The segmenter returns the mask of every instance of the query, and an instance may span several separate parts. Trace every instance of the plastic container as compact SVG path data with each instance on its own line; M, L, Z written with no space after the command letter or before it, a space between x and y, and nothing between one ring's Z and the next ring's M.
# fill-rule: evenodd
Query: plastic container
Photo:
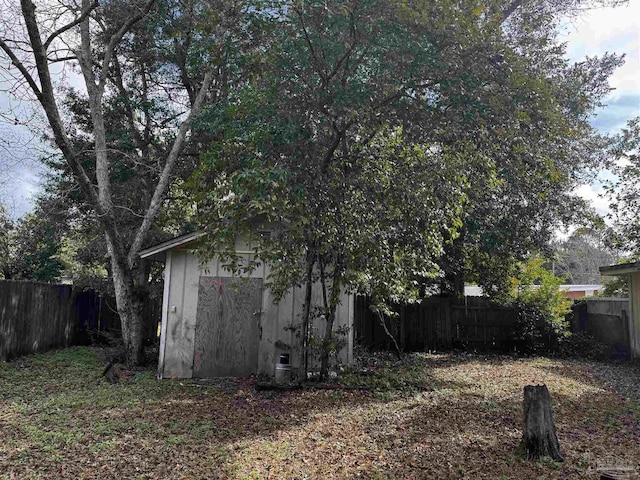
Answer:
M275 364L275 379L274 377L276 383L285 383L291 380L291 370L290 359L289 354L281 354L279 362Z

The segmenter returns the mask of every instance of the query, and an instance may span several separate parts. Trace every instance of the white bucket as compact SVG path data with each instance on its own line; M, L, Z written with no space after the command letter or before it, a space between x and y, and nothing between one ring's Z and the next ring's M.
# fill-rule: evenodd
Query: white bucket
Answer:
M291 380L291 365L289 364L275 363L275 383L283 383L287 382Z

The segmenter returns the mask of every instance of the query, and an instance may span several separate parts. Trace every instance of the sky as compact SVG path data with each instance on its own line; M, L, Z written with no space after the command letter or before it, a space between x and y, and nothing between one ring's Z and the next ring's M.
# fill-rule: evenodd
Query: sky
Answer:
M567 56L574 61L579 61L588 56L600 55L606 52L626 53L626 63L613 74L610 84L614 89L606 99L606 107L600 109L592 120L592 125L604 133L615 133L625 126L626 121L640 114L640 0L630 0L628 5L615 8L600 8L585 12L578 19L566 20L560 36L567 44ZM39 184L43 169L37 160L42 150L33 134L20 125L0 123L0 200L8 209L11 216L15 219L28 212L32 206L32 198L39 190ZM602 185L597 181L592 184L579 187L575 192L589 201L600 214L608 213L607 199L601 197ZM16 104L3 91L0 84L0 111ZM604 171L600 178L607 178L608 174Z
M615 133L625 126L628 120L640 114L640 0L631 0L628 5L615 8L601 8L586 12L580 18L567 22L562 36L567 43L567 56L574 61L579 61L587 56L598 56L608 52L622 53L626 55L624 65L615 71L610 80L613 90L605 101L606 106L598 111L596 116L591 121L593 126L604 133ZM589 185L583 185L574 192L589 201L594 208L602 215L606 215L609 211L607 199L602 197L602 183L597 181ZM606 171L600 174L601 179L612 177Z

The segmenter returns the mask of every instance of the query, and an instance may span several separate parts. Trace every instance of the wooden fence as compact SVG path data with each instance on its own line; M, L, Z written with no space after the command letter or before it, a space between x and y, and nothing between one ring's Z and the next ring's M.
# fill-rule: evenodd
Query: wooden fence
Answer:
M574 314L571 320L571 329L572 333L584 332L591 335L604 344L610 345L613 349L612 359L631 359L630 331L632 327L630 320L630 307L628 298L613 298L591 297L574 303L573 310Z
M92 338L89 332L98 331L120 335L120 320L113 298L103 296L92 290L85 291L75 290L70 285L54 285L42 283L0 280L0 360L6 360L19 356L79 344L89 344ZM157 334L157 326L161 313L161 301L151 300L145 306L144 312L146 329L145 338L154 339Z
M517 310L492 305L483 297L468 297L463 301L458 301L447 298L425 298L419 305L399 306L395 309L398 314L396 318L387 318L384 324L397 340L402 350L410 351L444 350L454 348L461 348L473 350L512 350L515 346L512 333L517 320ZM370 311L367 297L357 296L354 320L355 337L361 345L376 349L393 349L393 343L386 333L379 319Z

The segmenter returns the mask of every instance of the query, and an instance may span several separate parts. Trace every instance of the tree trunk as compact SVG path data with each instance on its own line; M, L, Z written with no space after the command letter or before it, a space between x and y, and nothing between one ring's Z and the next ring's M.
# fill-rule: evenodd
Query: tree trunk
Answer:
M455 238L449 247L450 251L449 257L450 259L450 264L445 272L445 287L442 292L457 298L464 297L465 273L464 247L465 243L465 231L463 227L460 232L459 236Z
M133 273L128 265L126 256L115 251L107 237L107 246L109 250L117 309L121 320L123 341L125 346L126 362L129 367L143 364L144 355L143 338L144 327L143 303L136 293Z
M331 287L328 297L327 292L326 279L324 266L320 260L319 264L320 268L320 277L323 295L323 302L326 319L325 330L321 354L320 380L328 379L330 354L333 347L333 328L335 321L337 307L340 301L341 285L341 278L340 262L336 261L331 281Z
M302 357L301 362L303 371L301 377L302 380L307 381L308 363L309 331L309 327L312 295L314 258L312 254L307 255L307 269L305 281L305 295L303 311L302 330Z
M146 307L150 306L150 286L151 262L147 259L140 259L136 267L132 273L133 277L134 291L136 298L140 303L141 314L143 317L143 342L151 341L152 342L157 338L158 322L158 318L152 315L147 313Z
M388 329L386 325L384 314L378 310L376 313L378 317L380 324L384 330L386 334L391 340L394 344L395 352L399 360L402 361L402 355L401 350L394 336Z
M333 328L336 310L335 306L331 306L328 314L326 318L325 330L323 342L323 347L321 351L321 358L320 379L324 380L328 378L329 368L329 361L331 345L333 338Z
M539 460L543 457L549 457L558 462L564 461L560 451L559 443L557 438L551 405L551 400L549 392L546 385L535 386L529 385L524 387L524 414L525 418L524 437L525 452L527 460Z

